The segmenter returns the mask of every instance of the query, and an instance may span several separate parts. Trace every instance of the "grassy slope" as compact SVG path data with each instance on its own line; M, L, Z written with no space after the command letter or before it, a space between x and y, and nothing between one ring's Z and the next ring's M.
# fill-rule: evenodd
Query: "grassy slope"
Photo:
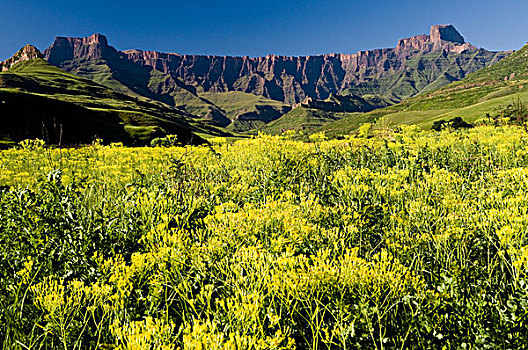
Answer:
M199 93L200 97L207 99L226 112L226 116L232 120L242 113L252 112L256 111L256 106L270 106L280 108L287 106L285 103L269 99L265 97L237 91L220 93L212 92Z
M39 59L23 62L6 72L0 74L0 84L4 98L14 101L18 101L19 97L14 97L13 93L25 94L28 101L33 99L30 94L80 107L87 111L84 115L96 115L92 111L99 115L112 115L112 123L117 123L133 139L147 139L153 136L169 133L179 134L184 139L192 138L191 131L208 134L223 134L219 129L201 125L196 121L192 120L176 109L159 102L142 97L132 97L115 91L92 81L70 74ZM54 104L42 101L37 104L45 108ZM53 114L53 110L43 110L41 114ZM34 116L34 110L24 110ZM8 113L16 113L11 106ZM66 110L67 106L63 105L60 110Z
M121 119L117 114L106 111L98 111L82 107L76 104L42 96L10 89L0 89L0 140L6 143L15 143L24 139L42 138L49 143L61 143L66 144L89 143L97 136L108 142L123 142L129 144L135 143L133 137L126 131Z
M528 45L500 62L469 75L464 79L450 84L434 91L423 93L408 99L399 104L368 113L351 115L332 123L326 124L311 131L324 131L330 136L336 136L351 133L361 124L367 122L374 122L384 116L385 122L393 126L404 124L415 124L425 129L429 128L435 120L448 119L459 116L470 122L483 117L488 113L493 114L498 112L519 99L524 103L528 103Z
M262 127L259 131L260 131L270 134L279 134L287 130L303 131L303 132L312 130L328 123L333 122L349 114L343 113L336 113L328 112L316 109L312 109L303 107L297 107L280 118Z
M77 59L64 62L60 67L69 72L91 80L127 95L139 97L143 96L176 107L180 107L194 115L217 121L219 125L227 125L229 121L218 107L212 103L200 97L182 82L174 80L168 75L151 67L138 65L125 60L118 63L114 63L104 60L93 60Z
M232 122L228 127L228 129L239 132L247 131L261 127L287 113L291 107L283 102L272 100L265 97L233 90L232 92L206 92L198 94L203 98L213 103L221 109Z
M116 91L132 96L141 96L131 89L117 80L113 78L112 70L106 63L104 60L93 61L85 60L75 65L68 65L62 68L77 76L92 80L100 84L108 87Z

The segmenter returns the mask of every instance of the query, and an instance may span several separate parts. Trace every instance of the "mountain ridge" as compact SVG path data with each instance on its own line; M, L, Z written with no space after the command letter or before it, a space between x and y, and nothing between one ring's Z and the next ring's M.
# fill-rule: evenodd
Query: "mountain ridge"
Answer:
M416 94L428 85L434 82L451 66L456 66L451 75L451 81L460 79L472 72L496 62L507 56L509 52L494 52L478 48L468 43L452 25L433 25L429 33L399 40L396 47L363 51L353 54L331 53L319 55L299 56L270 55L258 57L240 56L192 55L132 49L119 51L108 45L108 40L101 33L85 38L74 38L58 37L52 45L44 51L44 57L51 63L72 72L87 62L80 61L105 59L110 62L124 62L139 69L151 69L159 72L166 77L165 87L176 87L188 91L191 95L202 92L221 92L238 91L259 95L291 105L302 102L307 98L326 99L332 94L345 93L359 95L368 94L391 95L400 100ZM434 53L442 54L444 57L427 59L422 66L412 67L409 62ZM127 79L114 74L114 79ZM434 70L434 74L423 74L427 71ZM415 84L416 79L422 80Z
M402 62L419 53L430 53L436 51L444 51L448 53L462 53L469 50L480 50L467 42L460 43L443 40L447 37L439 31L443 28L450 28L457 33L453 26L448 25L442 26L436 25L431 27L430 35L420 35L405 39L400 39L396 47L363 51L353 54L331 53L319 55L299 56L270 55L258 57L239 56L185 55L173 53L160 53L155 51L129 50L122 51L130 60L154 67L168 74L172 73L183 80L186 84L200 86L206 91L214 91L219 92L237 90L253 93L292 104L299 103L308 97L326 99L332 94L354 86L369 79L368 73L362 72L375 67L380 71L395 70L401 68ZM266 77L271 76L279 76L283 73L294 79L291 84L282 84ZM192 66L197 66L196 71L207 72L201 77L193 72ZM226 72L228 65L232 68L226 77L219 72L221 68ZM248 76L249 80L243 81Z

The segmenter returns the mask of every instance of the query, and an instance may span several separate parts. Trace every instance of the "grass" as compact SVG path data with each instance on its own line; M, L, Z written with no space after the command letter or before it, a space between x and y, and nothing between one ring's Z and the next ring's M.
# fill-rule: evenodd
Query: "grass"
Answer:
M303 131L309 131L328 123L337 120L347 114L343 113L335 113L322 111L322 110L306 108L301 106L295 108L275 121L273 121L258 130L270 134L280 134L288 130Z
M238 132L242 132L259 128L268 123L278 118L290 110L290 106L282 102L269 99L265 97L238 91L233 91L229 92L203 92L199 94L200 97L212 103L220 108L224 114L231 122L227 129Z
M363 123L374 123L382 116L391 126L408 125L417 125L424 129L429 129L434 121L443 119L448 120L454 117L461 117L468 122L473 122L484 117L488 114L495 115L519 98L523 103L528 103L528 89L512 88L506 86L493 89L489 87L480 88L472 88L465 90L459 90L451 100L447 100L445 95L435 96L433 101L416 97L416 103L407 100L401 104L368 113L354 115L345 117L337 121L325 124L316 129L310 130L310 132L326 132L331 138L352 133Z

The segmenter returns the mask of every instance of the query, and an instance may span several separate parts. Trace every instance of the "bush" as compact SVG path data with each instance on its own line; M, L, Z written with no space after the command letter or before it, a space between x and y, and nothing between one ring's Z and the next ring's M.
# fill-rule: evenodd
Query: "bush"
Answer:
M432 126L432 130L439 131L447 127L455 129L455 130L460 129L465 129L473 127L473 125L466 122L460 117L455 117L448 121L444 120L439 120L434 122Z
M45 145L45 141L44 141L40 139L27 139L20 142L19 143L20 148L31 151L43 148Z

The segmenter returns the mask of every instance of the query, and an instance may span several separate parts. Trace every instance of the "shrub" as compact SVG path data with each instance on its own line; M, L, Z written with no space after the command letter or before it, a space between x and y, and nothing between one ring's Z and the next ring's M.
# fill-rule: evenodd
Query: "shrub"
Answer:
M434 122L432 126L432 130L439 131L440 131L445 128L448 127L455 129L455 130L460 129L464 129L473 127L473 125L466 122L460 117L454 117L448 121L444 120L439 120Z

